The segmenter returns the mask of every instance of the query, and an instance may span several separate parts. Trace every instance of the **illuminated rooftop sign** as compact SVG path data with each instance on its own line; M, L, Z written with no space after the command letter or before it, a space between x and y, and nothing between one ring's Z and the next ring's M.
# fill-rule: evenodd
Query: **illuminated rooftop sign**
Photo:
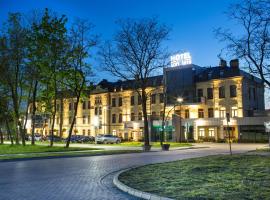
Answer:
M176 54L172 56L171 57L171 67L174 67L182 65L187 65L192 63L192 59L190 54L189 52L185 52L180 54Z

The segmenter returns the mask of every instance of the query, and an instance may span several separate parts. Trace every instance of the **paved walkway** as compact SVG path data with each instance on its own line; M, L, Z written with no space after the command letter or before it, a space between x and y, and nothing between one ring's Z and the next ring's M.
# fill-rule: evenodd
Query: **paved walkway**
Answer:
M125 168L153 163L164 162L182 159L218 154L228 154L228 144L200 144L200 146L209 146L209 148L179 150L164 152L154 152L134 154L111 155L105 156L84 157L38 160L34 160L10 162L4 162L0 163L0 199L7 200L37 200L84 200L88 199L106 200L136 199L120 191L113 186L112 182L112 178L115 172ZM266 145L252 144L233 144L233 153L240 153L255 149Z

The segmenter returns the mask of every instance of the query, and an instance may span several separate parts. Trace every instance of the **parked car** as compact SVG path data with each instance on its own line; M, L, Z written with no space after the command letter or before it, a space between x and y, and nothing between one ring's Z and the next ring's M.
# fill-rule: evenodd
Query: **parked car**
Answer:
M78 141L80 143L91 142L95 141L95 138L92 136L81 136Z
M71 135L70 140L71 143L74 143L79 141L82 136L80 135ZM64 140L67 141L68 137Z
M34 140L37 141L41 141L42 139L42 135L38 134L39 133L35 133L34 136ZM32 135L31 134L27 134L25 137L25 140L28 141L32 141Z
M121 142L121 139L119 137L108 134L104 135L99 135L95 138L95 142L96 144L101 143L106 144L111 143L111 144L115 143L117 144Z
M53 137L53 141L56 142L60 142L64 140L60 137L55 135ZM51 136L50 135L46 137L46 140L51 141Z

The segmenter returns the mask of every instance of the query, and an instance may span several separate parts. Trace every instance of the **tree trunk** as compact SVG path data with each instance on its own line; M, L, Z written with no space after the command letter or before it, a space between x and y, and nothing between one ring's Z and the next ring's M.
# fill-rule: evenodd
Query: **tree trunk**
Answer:
M22 144L24 147L26 143L25 142L25 135L24 130L23 130L21 121L18 122L18 123L20 135L21 135Z
M9 124L7 118L5 121L8 134L12 145L14 144L13 138L10 130Z
M31 140L31 144L34 145L35 143L35 136L34 138L35 130L35 122L36 116L35 118L36 108L36 95L37 91L38 81L35 81L35 83L33 93L33 98L32 105L33 103L32 118L32 129L31 138L32 136Z
M148 146L150 145L149 138L149 130L148 123L147 108L147 99L145 90L143 87L142 92L142 106L144 121L144 146Z
M56 103L57 99L57 91L56 82L56 78L55 76L54 83L54 91L55 89L54 94L54 100L53 105L52 120L51 135L50 146L53 146L54 134L55 117L56 115L56 107L57 101Z
M80 98L80 93L76 98L75 106L74 109L74 113L71 125L69 131L67 140L66 144L66 148L70 147L69 146L72 133L76 118L77 114L78 105Z
M4 139L2 129L0 127L0 144L4 144Z
M60 121L59 128L60 136L62 139L63 135L63 104L64 106L63 101L63 95L61 92L60 106Z

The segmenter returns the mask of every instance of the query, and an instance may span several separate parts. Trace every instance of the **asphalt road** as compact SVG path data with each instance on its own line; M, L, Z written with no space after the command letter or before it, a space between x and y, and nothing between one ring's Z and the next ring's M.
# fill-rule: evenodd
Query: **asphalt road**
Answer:
M0 162L0 200L70 200L89 200L96 199L101 200L112 199L116 200L125 199L136 199L120 191L112 185L112 176L118 171L130 167L148 164L152 163L165 162L189 158L218 154L228 154L228 144L200 144L199 147L210 147L208 148L189 149L183 150L177 150L165 152L155 152L131 154L100 156L51 159L33 160L10 162ZM250 150L254 150L259 147L266 146L259 144L233 144L233 153L242 153Z

